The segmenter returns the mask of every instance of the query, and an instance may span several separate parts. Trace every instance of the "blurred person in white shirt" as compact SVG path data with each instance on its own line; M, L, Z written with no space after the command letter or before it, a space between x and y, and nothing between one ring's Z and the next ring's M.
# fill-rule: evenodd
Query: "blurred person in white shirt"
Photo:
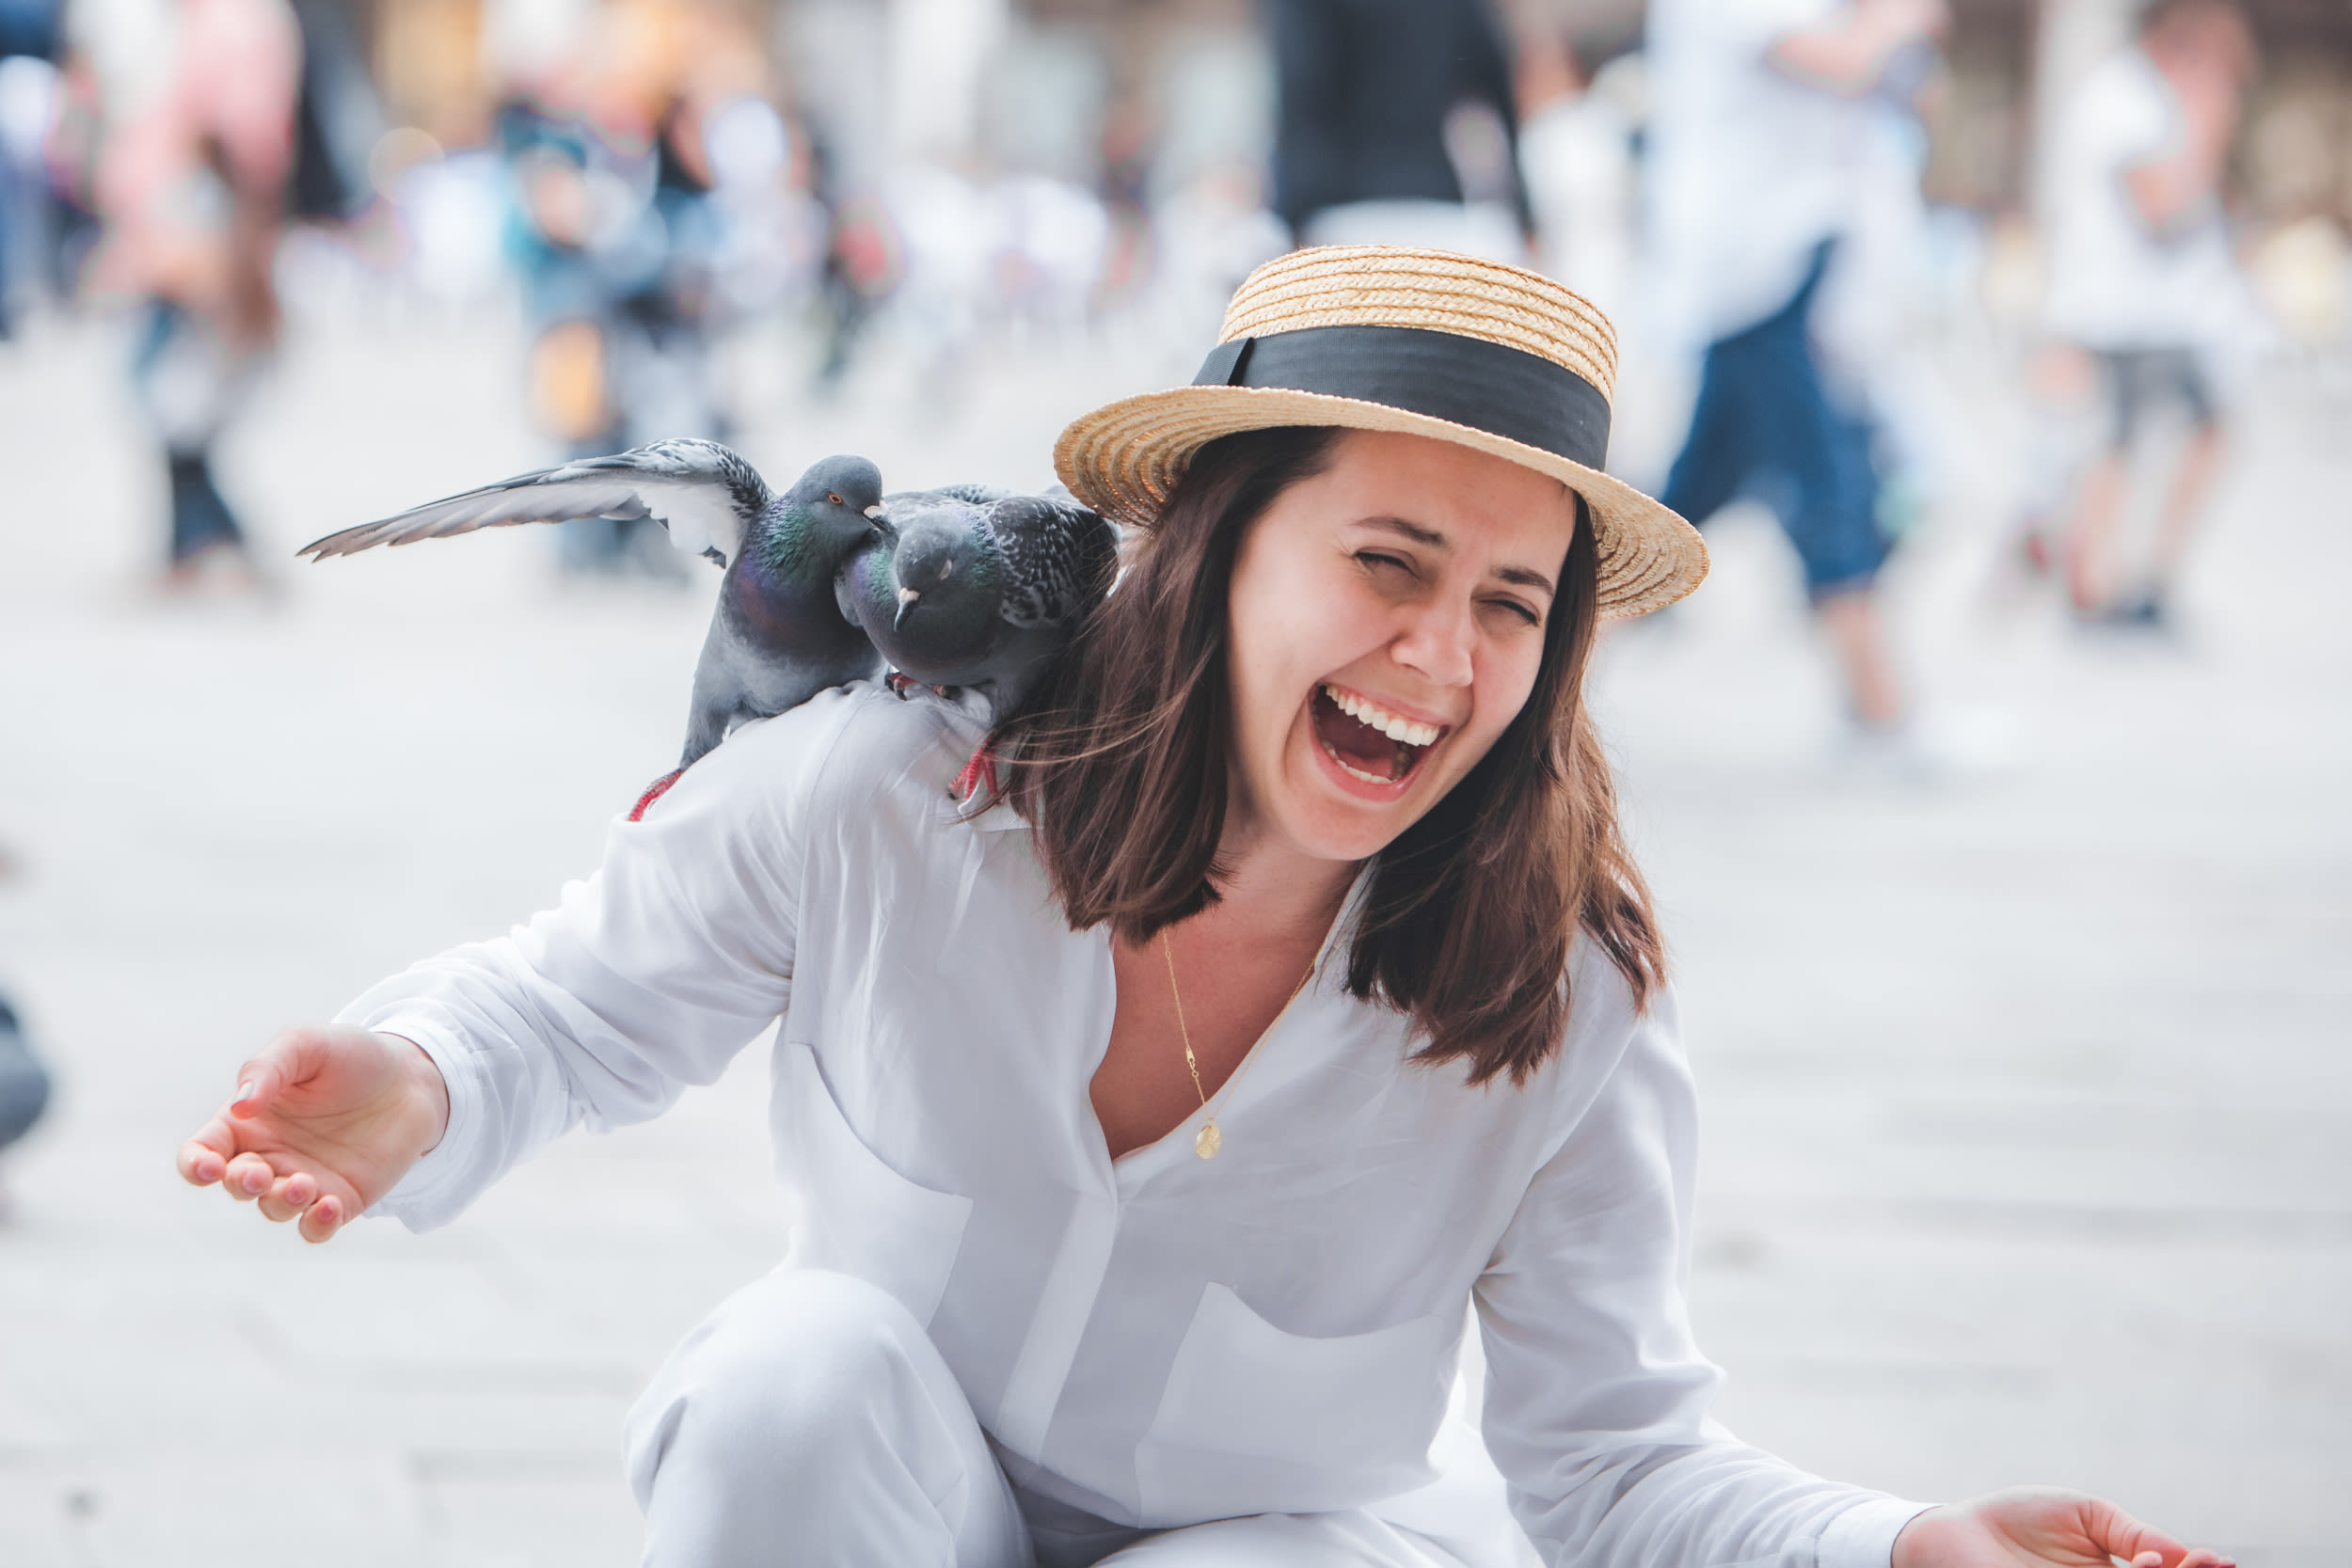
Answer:
M1868 198L1883 173L1873 155L1889 105L1907 103L1934 64L1934 39L1946 21L1940 0L1660 0L1650 10L1652 226L1658 260L1658 324L1669 341L1702 356L1696 408L1661 499L1697 523L1742 497L1769 504L1801 559L1815 613L1837 654L1856 737L1870 747L1908 750L1907 706L1882 625L1875 582L1888 546L1879 523L1877 434L1854 378L1832 373L1819 306L1853 260Z
M2106 449L2084 474L2075 496L2064 550L2069 594L2077 615L2129 625L2162 626L2174 579L2227 448L2212 356L2244 319L2244 289L2232 257L2219 201L2227 155L2258 60L2245 16L2228 0L2161 0L2141 18L2138 39L2093 70L2074 95L2058 129L2051 180L2050 278L2044 319L2054 337L2090 352L2104 375L2111 418ZM2116 560L2118 523L2130 457L2153 410L2167 402L2182 405L2194 428L2168 487L2144 580L2127 589Z

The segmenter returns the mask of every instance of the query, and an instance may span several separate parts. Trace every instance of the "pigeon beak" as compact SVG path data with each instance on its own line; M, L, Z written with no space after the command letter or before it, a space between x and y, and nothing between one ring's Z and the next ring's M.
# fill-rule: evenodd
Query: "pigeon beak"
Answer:
M898 592L898 609L894 619L894 630L902 629L906 621L920 598L920 591L902 587Z

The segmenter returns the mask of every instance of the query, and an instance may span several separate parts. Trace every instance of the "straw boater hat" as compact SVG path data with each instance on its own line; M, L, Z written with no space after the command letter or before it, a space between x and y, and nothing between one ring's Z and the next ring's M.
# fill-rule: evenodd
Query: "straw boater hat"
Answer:
M1150 528L1196 451L1221 436L1282 425L1337 426L1429 436L1500 456L1558 479L1587 500L1598 547L1598 607L1603 617L1633 616L1672 603L1694 589L1707 572L1707 552L1695 530L1666 507L1603 472L1616 360L1615 332L1597 308L1548 277L1516 267L1446 251L1345 245L1295 251L1256 269L1232 298L1219 340L1192 386L1120 400L1072 422L1056 444L1060 479L1088 505L1129 527Z

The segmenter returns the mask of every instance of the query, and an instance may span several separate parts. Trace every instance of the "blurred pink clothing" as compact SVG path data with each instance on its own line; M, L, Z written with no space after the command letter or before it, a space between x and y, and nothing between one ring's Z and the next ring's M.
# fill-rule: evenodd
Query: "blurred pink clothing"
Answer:
M291 173L301 60L300 27L287 0L179 0L169 68L155 97L134 106L111 130L97 175L95 196L109 234L90 275L94 291L119 294L176 293L190 253L225 243L237 196L276 196Z

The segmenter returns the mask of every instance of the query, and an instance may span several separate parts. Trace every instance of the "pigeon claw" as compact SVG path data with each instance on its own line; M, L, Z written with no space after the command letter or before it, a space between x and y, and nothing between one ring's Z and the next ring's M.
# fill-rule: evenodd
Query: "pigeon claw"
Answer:
M905 673L893 670L884 678L884 685L902 701L908 700L913 689L918 683Z
M685 769L680 768L662 776L646 788L626 818L630 822L642 821L648 809L665 794L682 775Z
M973 754L956 777L951 788L957 800L968 801L982 788L992 798L999 793L993 753L989 748L983 747Z

